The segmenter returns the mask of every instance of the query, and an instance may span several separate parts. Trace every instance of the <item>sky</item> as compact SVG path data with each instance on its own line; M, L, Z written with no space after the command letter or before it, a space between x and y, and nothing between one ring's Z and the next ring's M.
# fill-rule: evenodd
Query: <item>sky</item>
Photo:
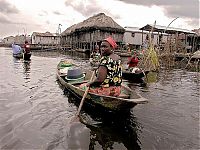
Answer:
M100 13L104 13L108 16L112 17L114 20L116 22L123 27L127 26L132 27L142 27L148 24L153 24L156 20L156 25L160 25L173 27L187 29L191 30L200 28L199 24L200 20L199 17L200 13L199 9L200 5L200 0L0 0L0 39L9 36L14 36L23 34L30 35L34 32L48 32L54 33L58 32L59 24L62 32L69 27L74 24L81 22L86 19L96 14Z

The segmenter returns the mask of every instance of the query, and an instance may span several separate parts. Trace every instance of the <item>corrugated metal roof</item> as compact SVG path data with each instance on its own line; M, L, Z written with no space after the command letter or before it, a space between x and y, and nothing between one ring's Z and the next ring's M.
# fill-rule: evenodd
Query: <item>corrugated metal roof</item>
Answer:
M196 34L196 33L192 31L187 29L183 29L179 28L169 27L166 29L166 26L156 25L155 26L151 24L148 24L143 27L139 29L142 30L151 31L151 30L154 26L154 31L161 32L163 32L171 34L175 34L177 32L181 33Z
M124 26L125 31L135 32L139 32L139 33L143 31L139 30L141 28L137 27L132 27L126 26L125 28ZM146 32L147 32L147 31L146 30Z
M55 33L46 32L44 33L34 32L32 33L38 36L41 36L46 37L44 36L48 37L51 36L49 37L55 36L59 36Z
M142 29L141 31L139 27L124 27L126 33L127 32L131 32L138 33L142 33ZM149 33L149 31L147 31L143 30L143 33ZM166 33L161 33L164 35L169 35ZM153 32L154 34L158 34L158 32Z

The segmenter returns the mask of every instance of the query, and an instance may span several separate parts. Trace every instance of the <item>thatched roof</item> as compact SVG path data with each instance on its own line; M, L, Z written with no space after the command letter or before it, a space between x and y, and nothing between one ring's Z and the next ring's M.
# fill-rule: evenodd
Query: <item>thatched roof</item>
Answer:
M200 28L198 29L191 30L193 31L198 35L196 36L200 36Z
M68 28L63 32L62 31L61 35L68 35L75 31L77 24L75 24L73 25Z
M99 14L93 16L85 20L84 21L74 25L66 29L62 34L63 35L69 34L75 32L79 32L95 30L100 30L104 31L115 32L124 33L125 31L125 29L115 22L111 17L107 16L103 13L99 13Z

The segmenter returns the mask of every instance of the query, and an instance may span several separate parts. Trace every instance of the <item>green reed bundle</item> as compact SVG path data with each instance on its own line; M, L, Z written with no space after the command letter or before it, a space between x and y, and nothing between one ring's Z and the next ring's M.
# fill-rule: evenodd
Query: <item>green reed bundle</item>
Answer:
M149 32L149 37L148 46L144 53L143 58L141 64L143 69L146 70L154 70L154 71L159 69L160 66L159 61L158 55L155 49L154 44L152 39L153 29L155 27L155 25L156 21L154 24L154 27L152 27L150 34Z

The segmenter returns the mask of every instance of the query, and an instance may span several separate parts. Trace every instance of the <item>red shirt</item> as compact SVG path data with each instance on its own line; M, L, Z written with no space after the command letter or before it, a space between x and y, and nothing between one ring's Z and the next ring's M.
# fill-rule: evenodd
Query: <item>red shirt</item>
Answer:
M25 53L30 53L30 45L28 44L24 44L24 47Z
M129 67L136 67L137 66L139 61L137 57L129 57L128 59L128 63L126 64L129 64Z

